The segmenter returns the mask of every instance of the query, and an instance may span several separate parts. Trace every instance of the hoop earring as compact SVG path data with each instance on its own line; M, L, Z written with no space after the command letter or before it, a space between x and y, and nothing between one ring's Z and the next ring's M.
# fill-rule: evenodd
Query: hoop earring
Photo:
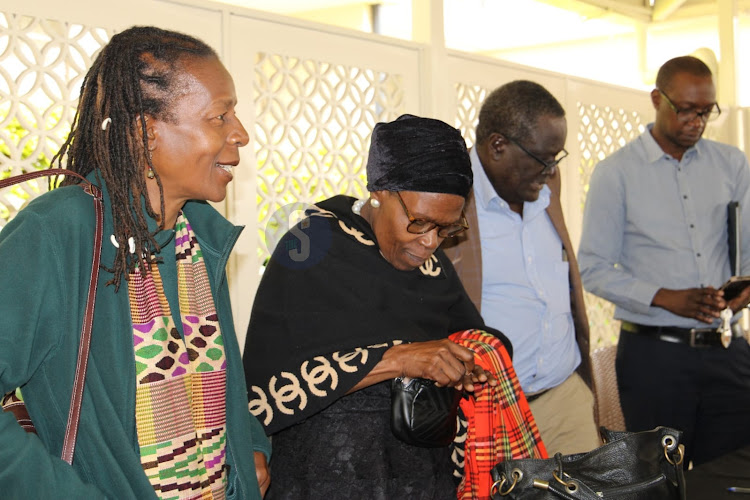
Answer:
M379 200L372 198L370 200L370 205L374 208L378 208L380 207L380 203Z

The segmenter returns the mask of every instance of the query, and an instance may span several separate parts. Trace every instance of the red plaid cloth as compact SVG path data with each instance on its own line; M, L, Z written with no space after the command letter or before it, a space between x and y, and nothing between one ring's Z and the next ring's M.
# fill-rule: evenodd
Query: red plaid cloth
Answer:
M533 416L514 370L510 357L502 342L492 335L480 330L468 330L455 333L449 337L453 342L475 351L475 363L486 371L494 374L498 381L496 388L486 384L477 387L472 396L461 400L460 407L469 424L464 448L465 454L464 476L457 490L457 499L462 500L490 499L492 480L490 472L494 465L507 459L534 458L548 458Z

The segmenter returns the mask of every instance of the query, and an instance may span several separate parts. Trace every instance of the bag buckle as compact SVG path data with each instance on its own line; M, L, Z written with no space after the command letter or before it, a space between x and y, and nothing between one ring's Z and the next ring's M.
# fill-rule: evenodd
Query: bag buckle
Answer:
M493 497L497 494L504 496L508 495L512 492L516 485L523 477L523 472L517 468L513 468L511 474L513 481L505 492L502 488L503 488L508 481L507 477L503 474L500 480L496 481L492 484L490 492Z
M558 464L558 469L552 471L553 478L559 483L564 486L567 492L571 494L575 494L578 490L579 486L577 482L573 480L567 481L564 480L565 474L563 468L562 454L558 452L555 456L555 458Z
M678 466L682 464L684 459L684 445L682 444L675 446L677 443L677 439L671 435L667 434L662 439L662 444L664 452L665 457L668 463L674 466ZM670 456L669 452L673 452L679 457L675 459Z

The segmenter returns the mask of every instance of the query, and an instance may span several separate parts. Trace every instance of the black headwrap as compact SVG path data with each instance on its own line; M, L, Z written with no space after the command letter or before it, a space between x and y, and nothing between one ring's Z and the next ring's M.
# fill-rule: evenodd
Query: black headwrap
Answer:
M473 179L470 160L464 140L459 130L439 120L406 114L391 122L376 124L373 130L367 166L368 191L409 191L456 194L466 198L471 188Z

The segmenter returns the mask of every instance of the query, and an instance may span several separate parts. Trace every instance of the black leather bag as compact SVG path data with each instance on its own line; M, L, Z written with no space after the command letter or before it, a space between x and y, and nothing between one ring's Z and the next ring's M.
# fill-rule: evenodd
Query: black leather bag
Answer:
M593 500L611 499L624 500L685 500L685 483L682 466L684 446L680 444L681 432L667 427L658 427L653 430L635 433L610 431L602 427L601 431L605 444L589 452L570 455L556 454L554 458L510 460L498 464L492 469L493 484L491 490L492 499L537 500L560 499Z
M394 435L399 439L411 445L423 447L443 447L449 445L454 439L456 434L458 405L461 398L461 392L449 387L437 387L432 380L417 378L409 379L395 378L391 386L391 428Z

